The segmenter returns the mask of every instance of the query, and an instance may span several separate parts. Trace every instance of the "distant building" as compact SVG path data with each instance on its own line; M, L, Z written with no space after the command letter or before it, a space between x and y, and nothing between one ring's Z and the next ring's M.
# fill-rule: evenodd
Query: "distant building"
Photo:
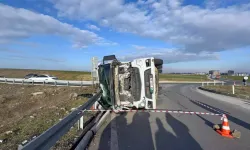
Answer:
M199 75L206 75L206 72L197 72L194 74Z
M237 76L249 76L249 74L247 73L237 73Z
M234 71L232 70L228 70L228 76L233 76L234 75Z
M210 77L214 79L219 79L220 78L220 74L219 70L210 70L209 73Z
M220 75L220 71L218 70L210 70L209 73L211 75Z

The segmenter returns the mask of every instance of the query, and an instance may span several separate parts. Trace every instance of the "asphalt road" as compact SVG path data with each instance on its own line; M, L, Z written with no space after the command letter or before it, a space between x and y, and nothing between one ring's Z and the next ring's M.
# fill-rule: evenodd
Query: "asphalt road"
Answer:
M213 150L245 150L250 149L250 110L234 106L232 104L214 99L206 96L198 92L196 88L199 85L175 84L164 84L159 92L159 96L157 105L159 109L177 110L216 113L219 111L227 114L229 121L230 128L239 130L242 134L240 139L231 139L225 138L216 133L212 128L213 124L219 124L221 121L219 116L204 116L181 114L157 113L135 113L111 114L111 116L98 132L89 147L89 150L94 150L98 149L103 150L150 150L154 149L161 150L178 150L183 149L198 150L202 149ZM250 103L246 103L248 106ZM205 105L209 107L204 107Z

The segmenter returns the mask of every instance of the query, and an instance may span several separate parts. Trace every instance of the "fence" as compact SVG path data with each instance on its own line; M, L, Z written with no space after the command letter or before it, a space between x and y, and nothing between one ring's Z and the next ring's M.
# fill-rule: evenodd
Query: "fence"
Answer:
M220 85L218 84L224 85L225 82L223 81L215 81L215 80L212 82L203 82L201 83L203 87L205 85L211 85L209 84L214 85Z

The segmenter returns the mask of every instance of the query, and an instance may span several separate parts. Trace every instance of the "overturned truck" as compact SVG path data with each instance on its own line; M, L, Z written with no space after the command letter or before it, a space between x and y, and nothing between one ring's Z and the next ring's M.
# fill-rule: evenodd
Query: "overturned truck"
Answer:
M111 55L109 56L104 56L103 61L98 67L98 70L100 87L102 91L102 95L99 102L105 109L112 109L116 110L123 109L139 108L146 109L156 109L156 102L158 93L159 81L159 75L162 71L163 60L152 58L154 57L136 59L132 61L128 62L121 62L116 59L115 55Z

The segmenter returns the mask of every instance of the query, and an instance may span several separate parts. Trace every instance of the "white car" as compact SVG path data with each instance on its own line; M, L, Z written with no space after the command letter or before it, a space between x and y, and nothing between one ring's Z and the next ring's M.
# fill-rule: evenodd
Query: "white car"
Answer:
M52 81L52 82L58 79L59 78L50 75L44 74L40 75L38 75L34 77L29 78L28 80L31 80L35 82L45 82L43 81L48 82Z

